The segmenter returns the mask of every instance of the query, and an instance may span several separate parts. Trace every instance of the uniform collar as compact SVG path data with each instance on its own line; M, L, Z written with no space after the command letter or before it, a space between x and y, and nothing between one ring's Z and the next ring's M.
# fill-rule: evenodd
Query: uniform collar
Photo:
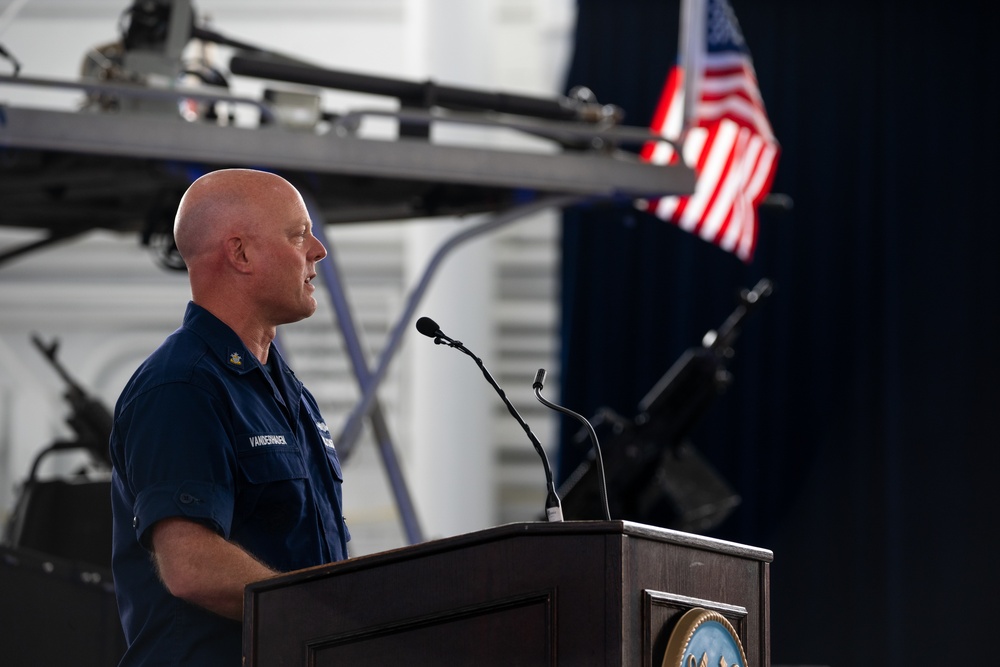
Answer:
M183 326L201 337L221 365L241 375L256 369L265 370L258 360L248 349L236 333L226 324L205 308L189 301L183 320ZM295 385L299 384L297 379L280 354L277 347L272 343L269 349L269 357L275 360L275 369Z
M233 330L208 310L193 302L189 302L184 317L183 326L196 334L206 342L208 348L221 365L236 373L241 374L260 368L259 362Z

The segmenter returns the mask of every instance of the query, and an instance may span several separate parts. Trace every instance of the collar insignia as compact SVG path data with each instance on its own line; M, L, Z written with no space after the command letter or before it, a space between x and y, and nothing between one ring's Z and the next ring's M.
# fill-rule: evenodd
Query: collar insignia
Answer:
M242 366L243 362L242 358L237 352L233 352L229 358L229 363L236 366Z

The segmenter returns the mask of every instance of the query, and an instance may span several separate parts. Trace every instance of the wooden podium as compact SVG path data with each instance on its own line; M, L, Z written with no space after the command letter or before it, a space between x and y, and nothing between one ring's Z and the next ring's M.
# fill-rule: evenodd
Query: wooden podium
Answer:
M246 667L392 665L611 666L660 667L672 627L685 611L699 607L720 612L736 630L751 667L770 666L768 600L770 551L629 522L580 522L512 524L286 574L247 586L245 595L244 652Z

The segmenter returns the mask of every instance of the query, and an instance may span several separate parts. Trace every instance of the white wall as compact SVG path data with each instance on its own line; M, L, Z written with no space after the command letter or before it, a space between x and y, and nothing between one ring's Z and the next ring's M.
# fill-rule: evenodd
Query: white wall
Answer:
M60 358L78 380L111 406L135 365L178 323L188 296L185 276L162 271L139 247L137 239L100 233L56 249L45 250L0 267L0 513L8 509L34 455L56 437L67 434L61 384L29 342L32 331L62 341ZM571 38L573 0L201 0L194 9L220 33L337 69L546 96L559 89ZM517 514L498 505L497 440L497 400L470 359L422 339L406 343L382 397L426 536L450 535L490 525ZM436 221L334 228L328 230L347 274L349 295L370 330L363 332L375 351L384 339L384 322L392 322L426 258L442 238L469 221ZM555 271L555 215L528 220L503 235L469 244L445 262L420 313L427 314L476 351L494 371L499 317L517 308L499 307L498 269L503 239L526 235L535 246L549 248L538 257ZM119 14L129 3L124 0L32 0L13 15L16 3L0 1L0 42L23 63L22 75L75 79L86 50L114 39ZM347 464L346 511L355 534L354 553L364 553L403 544L391 495L368 439ZM80 97L0 86L0 103L74 109ZM384 100L327 91L323 103L330 109L391 104ZM300 335L333 327L329 311L319 312ZM0 249L34 234L0 228ZM262 88L258 82L236 79L233 92L257 96ZM307 382L315 393L334 396L351 389ZM555 303L549 300L538 317L553 332ZM46 468L47 474L64 474L78 462L63 459ZM364 275L381 286L351 289L352 276ZM553 436L551 422L533 422L536 432ZM328 421L339 424L347 414L327 414Z

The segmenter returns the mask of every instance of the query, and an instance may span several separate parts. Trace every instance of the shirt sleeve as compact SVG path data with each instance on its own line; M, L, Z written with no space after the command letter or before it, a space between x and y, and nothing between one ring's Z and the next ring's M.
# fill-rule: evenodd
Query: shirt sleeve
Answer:
M236 460L229 415L221 403L206 390L184 383L167 383L136 398L129 410L129 422L124 447L127 478L135 499L133 524L137 539L148 548L151 528L157 521L173 516L203 522L228 539L233 518Z

